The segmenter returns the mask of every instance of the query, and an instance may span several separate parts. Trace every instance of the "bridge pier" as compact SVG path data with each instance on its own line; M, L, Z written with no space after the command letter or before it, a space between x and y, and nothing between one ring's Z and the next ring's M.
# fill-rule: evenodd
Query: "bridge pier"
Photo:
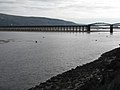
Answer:
M79 33L81 31L81 27L79 25Z
M90 27L92 26L88 25L87 27L87 31L90 32Z
M69 26L69 32L71 32L71 26Z
M113 33L113 25L110 25L110 33Z
M82 26L82 32L84 32L84 26Z
M75 28L75 32L77 32L77 25Z
M74 32L74 26L72 26L72 32Z

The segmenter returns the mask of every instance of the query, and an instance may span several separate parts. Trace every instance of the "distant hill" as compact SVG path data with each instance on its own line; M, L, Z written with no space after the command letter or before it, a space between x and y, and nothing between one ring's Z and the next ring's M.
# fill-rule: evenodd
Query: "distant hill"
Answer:
M48 18L44 17L30 17L16 16L12 15L2 14L0 12L0 26L35 26L40 25L38 26L43 25L75 25L76 23L68 21L57 19Z

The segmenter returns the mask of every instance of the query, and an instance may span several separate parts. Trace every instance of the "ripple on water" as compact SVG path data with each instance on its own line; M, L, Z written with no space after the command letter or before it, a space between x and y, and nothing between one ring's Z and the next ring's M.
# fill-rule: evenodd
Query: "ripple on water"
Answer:
M14 40L12 39L9 39L5 40L0 40L0 44L6 44L4 43L14 42Z

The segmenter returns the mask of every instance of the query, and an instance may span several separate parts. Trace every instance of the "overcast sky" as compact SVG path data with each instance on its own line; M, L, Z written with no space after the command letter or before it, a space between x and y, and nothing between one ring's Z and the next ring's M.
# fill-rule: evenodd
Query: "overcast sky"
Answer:
M88 23L98 21L115 22L119 22L120 20L120 0L0 0L0 13L12 14L14 15L31 16L48 17L52 18L56 18L73 21L81 23Z

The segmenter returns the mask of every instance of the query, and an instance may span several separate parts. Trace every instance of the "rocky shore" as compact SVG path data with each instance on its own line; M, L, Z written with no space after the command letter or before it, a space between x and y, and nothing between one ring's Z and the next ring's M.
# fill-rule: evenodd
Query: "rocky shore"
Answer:
M76 67L76 68L63 73L58 75L51 78L45 82L41 83L41 84L29 89L30 90L120 90L120 48L115 48L117 49L112 50L101 55L101 57L94 61L90 63L84 64L86 65Z

